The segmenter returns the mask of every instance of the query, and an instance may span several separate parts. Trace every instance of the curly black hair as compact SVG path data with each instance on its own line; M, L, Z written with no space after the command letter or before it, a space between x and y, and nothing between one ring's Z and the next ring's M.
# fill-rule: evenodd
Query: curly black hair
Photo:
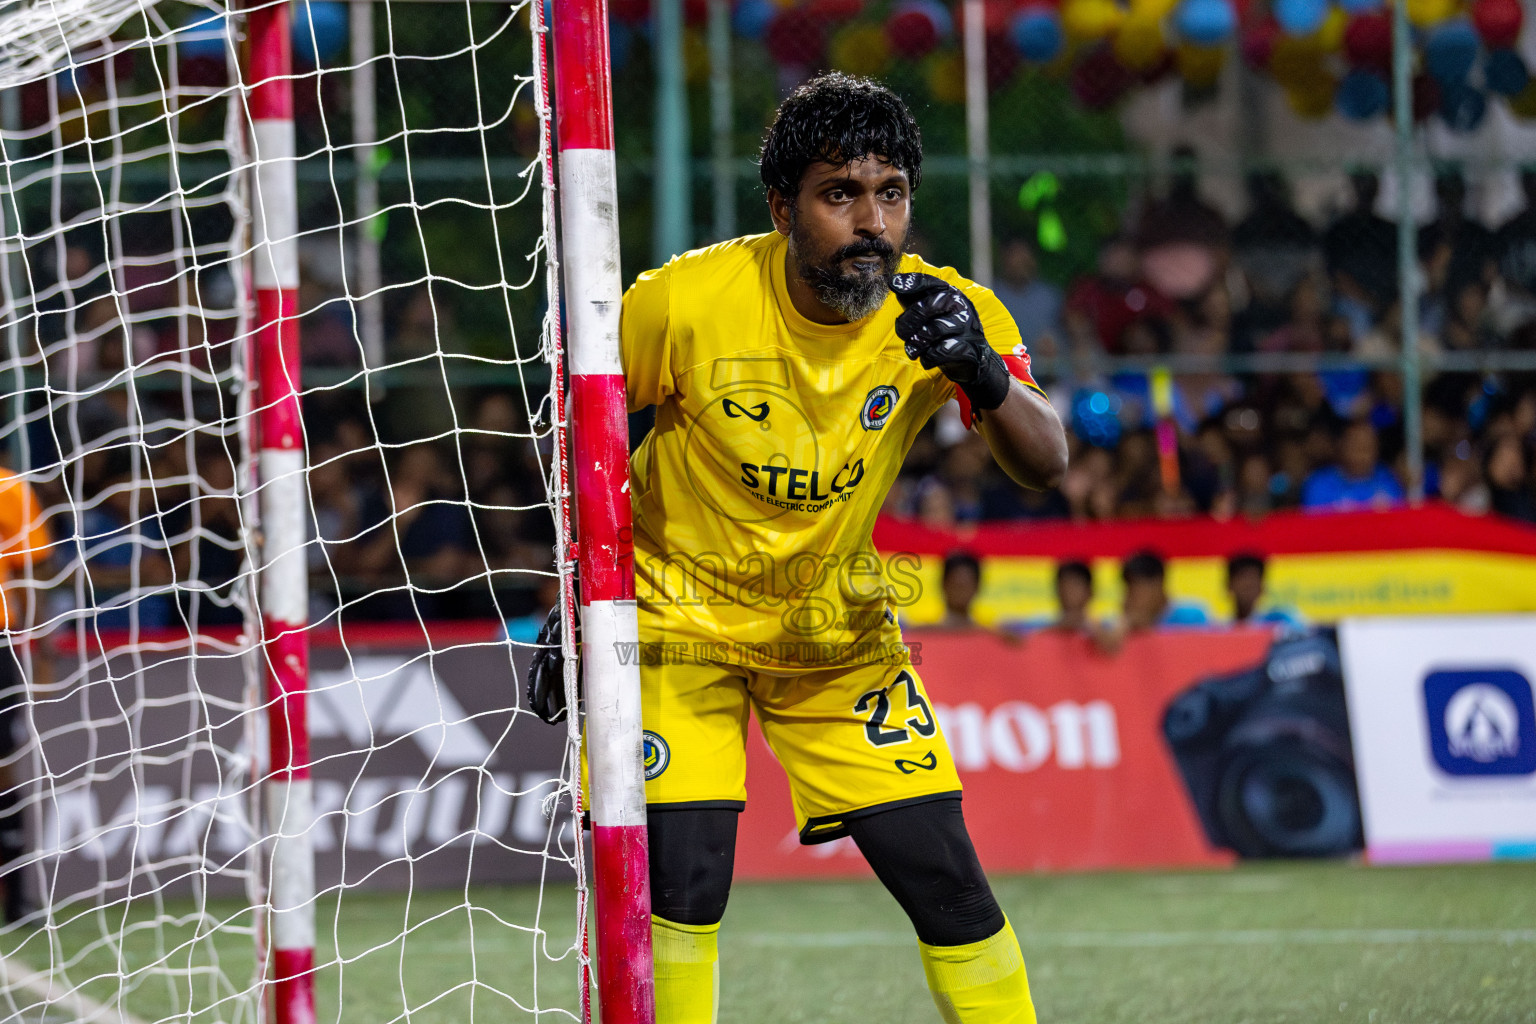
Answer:
M869 79L833 72L811 79L794 90L780 106L765 137L759 159L762 183L794 202L805 170L813 163L822 161L838 165L870 155L880 157L906 173L913 191L920 184L922 155L920 130L908 107L893 91Z

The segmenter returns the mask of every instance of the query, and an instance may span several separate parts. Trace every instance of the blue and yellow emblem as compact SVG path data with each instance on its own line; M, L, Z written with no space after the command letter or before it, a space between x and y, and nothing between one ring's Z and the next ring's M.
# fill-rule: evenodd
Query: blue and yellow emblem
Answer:
M649 781L659 777L668 767L670 760L670 751L668 745L659 734L649 730L644 730L642 747L645 779Z
M891 417L899 398L899 392L893 385L883 385L872 388L863 403L860 416L862 426L867 430L881 430Z

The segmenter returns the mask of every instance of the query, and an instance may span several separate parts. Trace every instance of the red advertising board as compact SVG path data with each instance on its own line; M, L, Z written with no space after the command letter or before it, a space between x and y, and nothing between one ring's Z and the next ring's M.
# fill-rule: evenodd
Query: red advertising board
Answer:
M984 630L961 632L910 630L907 639L917 647L918 665L961 773L966 819L984 865L994 872L1226 864L1232 855L1209 846L1161 732L1163 712L1172 696L1204 677L1249 668L1262 660L1272 635L1260 630L1172 631L1133 637L1113 656L1100 653L1087 637L1042 631L1020 640ZM741 822L735 873L742 878L859 875L868 871L850 839L809 847L798 844L786 777L755 729L748 746L748 806Z

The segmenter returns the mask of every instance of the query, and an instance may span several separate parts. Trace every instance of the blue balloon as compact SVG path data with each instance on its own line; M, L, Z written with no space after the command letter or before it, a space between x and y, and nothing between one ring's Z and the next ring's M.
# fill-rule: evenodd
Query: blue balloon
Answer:
M1475 131L1483 121L1487 110L1487 100L1482 92L1465 84L1445 86L1443 94L1439 115L1454 132L1469 133Z
M1425 66L1429 73L1443 85L1449 86L1463 83L1474 65L1479 47L1479 39L1471 23L1465 19L1456 19L1441 24L1430 31L1425 44Z
M1175 23L1180 36L1189 43L1206 46L1220 44L1233 37L1237 24L1236 14L1229 0L1185 0L1176 13Z
M1027 8L1015 16L1012 25L1013 40L1023 58L1035 62L1046 62L1054 59L1061 53L1064 46L1064 39L1061 27L1054 11L1040 8Z
M317 67L338 55L347 42L349 23L349 9L346 3L313 0L295 4L292 26L293 55L304 63Z
M768 26L774 19L778 12L777 6L769 0L741 0L733 14L733 28L737 35L749 40L761 40L766 32Z
M1336 96L1337 107L1344 116L1356 120L1366 120L1379 116L1387 110L1391 100L1391 89L1385 78L1375 72L1363 69L1355 69L1347 74L1340 83Z
M1385 0L1338 0L1340 8L1347 14L1353 15L1363 13L1370 13L1379 10L1385 6Z
M1529 69L1520 55L1515 50L1498 50L1489 54L1484 65L1484 75L1485 83L1489 91L1506 96L1514 96L1520 94L1526 87L1530 80Z
M211 58L223 61L227 53L228 26L226 16L204 11L193 11L184 24L176 33L177 47L181 59Z
M1284 32L1291 35L1308 35L1318 30L1328 15L1328 0L1277 0L1272 10L1276 20Z

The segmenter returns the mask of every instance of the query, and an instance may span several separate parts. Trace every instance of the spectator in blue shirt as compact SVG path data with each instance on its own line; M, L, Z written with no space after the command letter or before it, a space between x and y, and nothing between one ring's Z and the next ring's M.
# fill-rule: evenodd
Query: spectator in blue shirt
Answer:
M994 292L1015 320L1027 350L1036 357L1049 358L1059 355L1060 343L1065 336L1061 321L1063 298L1060 288L1038 278L1038 263L1034 249L1028 240L1018 235L1006 240L1001 247L997 279L994 283Z
M1170 627L1196 627L1210 625L1211 618L1199 604L1171 600L1166 588L1166 566L1162 557L1154 551L1142 550L1130 556L1123 562L1121 571L1124 584L1123 615L1119 622L1108 624L1094 633L1099 648L1107 653L1115 653L1130 634Z
M1233 601L1233 626L1272 627L1283 633L1302 631L1306 623L1295 610L1266 600L1265 581L1266 562L1263 556L1248 551L1232 555L1227 561L1227 589Z
M1316 470L1308 477L1303 488L1302 506L1309 511L1341 511L1359 509L1379 509L1401 504L1405 497L1402 487L1396 478L1379 460L1379 444L1375 427L1367 419L1349 422L1339 439L1337 464Z

